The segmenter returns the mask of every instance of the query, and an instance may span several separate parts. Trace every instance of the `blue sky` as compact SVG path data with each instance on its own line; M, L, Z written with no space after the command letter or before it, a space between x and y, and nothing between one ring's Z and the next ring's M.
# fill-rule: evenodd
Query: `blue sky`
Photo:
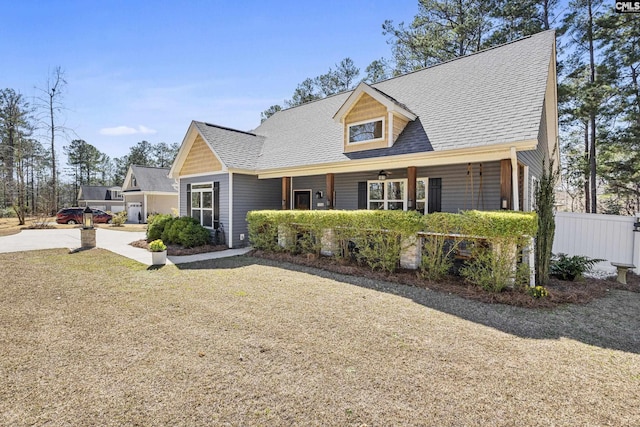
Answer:
M39 93L35 87L45 87L47 77L58 65L65 69L67 84L64 96L64 123L75 132L60 138L57 152L63 166L66 161L61 149L71 139L84 139L111 157L126 155L131 146L142 140L156 142L181 142L191 120L200 120L248 131L259 124L261 111L290 97L297 84L306 78L324 73L345 57L351 57L362 72L373 59L392 56L381 27L385 19L409 22L417 12L417 0L370 1L360 0L307 2L303 1L66 1L0 0L3 19L0 28L0 50L3 64L0 68L0 88L14 88L30 100Z

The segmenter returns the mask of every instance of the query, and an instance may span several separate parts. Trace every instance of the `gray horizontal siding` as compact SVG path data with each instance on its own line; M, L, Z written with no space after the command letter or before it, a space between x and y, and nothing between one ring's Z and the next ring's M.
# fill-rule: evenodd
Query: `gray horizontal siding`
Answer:
M547 126L545 110L546 110L546 106L543 108L538 139L538 147L534 150L524 151L517 154L518 160L525 165L529 166L529 176L525 177L528 190L529 200L525 201L524 208L526 210L531 210L531 195L533 194L534 190L531 177L535 177L537 180L541 178L544 160L548 161L548 153L549 142L547 136Z
M187 210L187 197L186 188L187 184L208 183L219 182L219 205L220 223L225 233L225 237L228 244L228 237L226 234L229 228L229 182L228 173L185 178L180 178L179 205L179 212L180 216L190 216L190 214Z
M468 165L464 164L417 168L417 178L442 178L442 212L456 212L467 209L496 210L500 208L500 162L494 162L482 163L482 181L480 177L480 163L472 163L473 179L473 188L471 184L471 176L467 175ZM376 180L379 171L371 171L335 175L336 208L350 210L357 209L358 201L358 190L357 183L361 181ZM398 179L407 178L407 169L395 169L386 171L391 173L388 179ZM295 178L296 181L302 178Z
M326 209L326 199L329 195L326 194L326 175L313 175L315 176L295 177L292 178L292 190L311 190L312 199L311 200L311 210L322 210ZM315 194L318 191L323 191L323 199L316 199ZM324 206L318 206L319 203ZM293 197L292 202L293 204Z
M233 174L233 225L232 236L227 236L231 241L232 247L238 247L248 245L248 230L246 220L246 215L250 210L273 209L281 209L281 179L271 179L259 180L256 176L240 174ZM244 234L245 239L240 241L240 234Z

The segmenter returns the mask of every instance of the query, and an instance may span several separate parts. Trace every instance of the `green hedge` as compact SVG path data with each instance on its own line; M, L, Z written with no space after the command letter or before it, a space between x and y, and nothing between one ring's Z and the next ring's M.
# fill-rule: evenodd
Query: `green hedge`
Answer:
M535 236L537 224L536 213L501 211L464 211L458 214L438 213L424 215L414 212L390 211L280 211L252 211L247 214L250 241L255 248L270 251L287 251L293 253L311 253L319 255L322 247L323 233L332 229L334 241L337 245L333 251L336 257L349 257L373 268L391 272L398 267L403 244L418 233L424 233L423 262L421 270L425 278L438 279L449 271L452 256L461 240L453 240L439 235L464 235L475 256L482 265L476 264L474 268L482 273L466 275L470 281L480 286L499 290L514 279L513 274L501 270L491 271L497 266L511 266L513 260L494 259L496 255L488 251L487 243L522 247L528 243L528 236ZM284 248L278 244L278 229L286 238L287 244ZM502 251L502 256L514 257L514 251ZM494 280L501 282L488 287L485 282Z
M210 243L211 239L209 230L204 227L196 220L190 217L175 217L169 214L160 214L149 217L147 232L147 241L151 241L160 239L167 243L171 243L178 244L187 248L204 245Z

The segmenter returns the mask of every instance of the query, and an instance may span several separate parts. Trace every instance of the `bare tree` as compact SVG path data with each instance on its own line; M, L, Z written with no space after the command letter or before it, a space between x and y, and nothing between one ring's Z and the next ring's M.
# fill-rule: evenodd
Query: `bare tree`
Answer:
M63 133L68 130L64 125L59 123L58 118L64 109L62 102L65 87L67 83L64 70L58 65L48 77L44 88L37 88L43 94L38 98L38 107L41 111L40 124L47 131L47 135L50 139L51 159L51 208L53 212L57 211L59 202L58 177L55 143L56 134L61 132Z

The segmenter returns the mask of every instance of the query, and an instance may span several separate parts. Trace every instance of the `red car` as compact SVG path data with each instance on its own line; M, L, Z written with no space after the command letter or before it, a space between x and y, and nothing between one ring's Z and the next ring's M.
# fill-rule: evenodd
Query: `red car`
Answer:
M73 207L71 208L66 208L62 209L57 213L56 218L56 222L59 224L82 224L83 212L85 208L79 207ZM101 210L96 209L92 209L93 213L93 217L94 223L105 223L112 224L112 215L109 214Z

